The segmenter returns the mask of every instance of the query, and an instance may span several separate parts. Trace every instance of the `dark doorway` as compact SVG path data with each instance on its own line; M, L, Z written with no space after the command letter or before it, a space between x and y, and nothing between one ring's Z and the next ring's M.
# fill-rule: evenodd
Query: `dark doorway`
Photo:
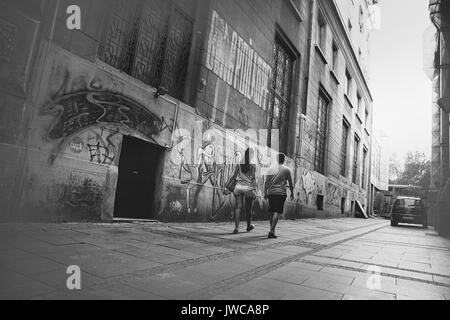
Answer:
M345 208L346 198L342 198L341 201L341 214L345 214Z
M320 195L317 195L317 199L316 202L317 200L316 206L317 204L317 210L322 211L324 211L324 196Z
M155 196L155 191L156 175L163 150L152 144L139 139L123 135L123 139L118 168L118 179L116 191L114 216L119 218L151 219L155 218L153 203Z

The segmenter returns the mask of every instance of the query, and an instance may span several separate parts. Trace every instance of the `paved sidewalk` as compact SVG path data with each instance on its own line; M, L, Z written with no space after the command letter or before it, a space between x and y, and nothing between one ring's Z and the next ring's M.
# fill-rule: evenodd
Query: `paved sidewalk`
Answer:
M232 235L233 223L200 223L184 224L142 223L88 224L0 224L0 299L259 299L450 299L450 240L440 238L434 231L412 226L391 227L387 220L343 218L326 220L312 219L279 222L278 239L267 239L268 222L257 222L254 231ZM81 290L67 290L67 268L70 264L81 267ZM379 272L379 277L375 277L368 270Z

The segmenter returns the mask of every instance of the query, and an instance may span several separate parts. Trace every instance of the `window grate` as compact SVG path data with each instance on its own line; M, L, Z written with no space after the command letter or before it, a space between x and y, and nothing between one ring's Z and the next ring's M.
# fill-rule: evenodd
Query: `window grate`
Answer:
M357 136L355 136L354 143L354 149L353 164L353 168L352 181L355 185L357 183L358 165L359 147L359 140Z
M193 30L193 20L171 1L159 0L135 0L129 1L113 0L109 23L105 38L100 48L100 59L112 66L154 87L164 86L174 98L182 99L186 80L188 63Z
M361 187L364 189L366 189L366 174L367 156L367 151L365 148L363 151L362 175L362 180Z
M325 174L325 162L326 144L326 140L328 123L328 112L329 100L321 91L319 94L317 126L316 142L315 159L315 170L320 173Z
M345 122L343 122L342 138L341 145L341 168L340 172L341 176L345 177L346 175L347 167L346 169L347 156L348 138L348 134L349 128Z
M280 147L280 151L286 153L288 138L288 131L289 103L291 95L292 83L292 79L294 59L284 44L277 38L276 38L274 46L273 63L273 75L271 93L271 98L268 113L268 121L267 125L268 129L268 141L270 147L271 139L271 129L279 129Z

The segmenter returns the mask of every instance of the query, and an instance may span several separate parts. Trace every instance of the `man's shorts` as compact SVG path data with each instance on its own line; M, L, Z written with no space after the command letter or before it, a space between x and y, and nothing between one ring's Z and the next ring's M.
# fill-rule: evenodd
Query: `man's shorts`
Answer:
M287 198L287 195L268 195L269 205L269 212L272 213L276 212L279 213L283 213L284 207L285 202Z
M246 197L247 198L254 198L256 194L255 192L255 188L254 188L250 186L243 185L238 183L239 184L236 184L234 191L234 195L237 196L242 195Z

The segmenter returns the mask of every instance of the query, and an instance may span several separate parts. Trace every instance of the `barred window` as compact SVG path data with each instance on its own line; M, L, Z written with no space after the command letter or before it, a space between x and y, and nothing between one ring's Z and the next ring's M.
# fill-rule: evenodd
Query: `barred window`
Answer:
M320 48L325 54L326 46L326 32L327 26L324 18L321 12L319 11L317 28L318 26L317 35L317 46L318 44Z
M347 161L347 157L348 137L349 127L347 124L345 120L343 122L342 136L341 147L341 168L340 172L341 176L346 177L346 173L347 169L346 165Z
M335 42L333 40L332 47L332 56L330 62L331 60L331 64L330 66L331 70L335 71L336 73L338 66L338 60L339 50Z
M170 0L133 0L129 1L115 0L111 4L111 10L108 25L100 49L99 58L110 65L154 87L164 86L168 90L170 95L182 100L184 90L193 30L193 19Z
M363 153L363 161L362 174L362 178L361 187L364 189L366 189L366 174L367 156L367 150L368 149L364 148Z
M328 126L328 108L330 101L326 95L320 90L319 96L318 109L317 127L316 138L315 161L315 170L320 173L325 174L325 164L326 142L326 138Z
M294 57L282 42L276 37L274 46L273 65L273 73L270 104L268 111L268 141L270 147L271 137L271 129L279 129L279 134L280 142L279 147L280 151L286 153L287 149L288 135L288 131L289 105L291 94Z
M356 134L355 136L354 141L354 145L353 164L353 168L352 181L355 185L357 183L358 165L359 147L359 143L360 141L358 136Z

